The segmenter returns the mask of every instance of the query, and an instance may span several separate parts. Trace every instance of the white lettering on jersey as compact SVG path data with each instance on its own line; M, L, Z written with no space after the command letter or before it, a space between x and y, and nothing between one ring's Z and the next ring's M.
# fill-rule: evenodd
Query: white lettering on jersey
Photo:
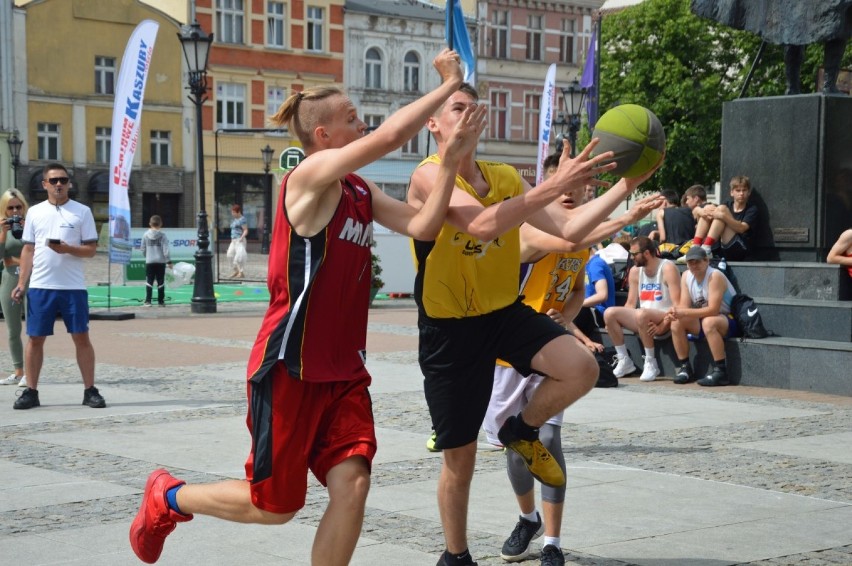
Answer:
M347 218L339 236L340 239L351 242L363 247L369 247L372 240L372 230L373 232L372 222L366 225L351 218Z

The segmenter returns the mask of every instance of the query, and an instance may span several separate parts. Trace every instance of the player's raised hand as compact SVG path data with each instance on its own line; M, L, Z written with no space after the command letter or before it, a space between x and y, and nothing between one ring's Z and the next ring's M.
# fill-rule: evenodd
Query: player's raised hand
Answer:
M469 154L474 150L483 131L487 123L487 106L478 104L471 104L464 110L449 139L447 145L444 155L456 155L460 156Z
M557 170L552 177L564 191L589 184L596 186L608 186L608 184L595 178L598 175L614 169L617 165L613 160L614 154L610 151L590 158L591 152L600 140L596 137L574 158L570 157L571 146L566 139L563 143L563 150Z
M433 61L433 65L442 77L442 81L445 82L452 80L457 80L460 84L463 80L463 74L460 62L460 56L456 51L445 48L437 55Z

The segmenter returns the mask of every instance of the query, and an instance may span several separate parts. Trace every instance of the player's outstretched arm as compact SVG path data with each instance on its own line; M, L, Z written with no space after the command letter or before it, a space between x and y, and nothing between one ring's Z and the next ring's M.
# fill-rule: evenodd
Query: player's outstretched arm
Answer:
M462 159L473 151L486 124L487 106L472 105L465 109L447 142L446 149L439 166L435 166L435 176L432 182L432 190L418 208L389 197L373 185L373 200L374 216L378 222L397 232L422 240L432 240L436 238L445 220L449 203L454 191L457 172Z
M563 186L558 182L551 182L552 177L533 189L522 179L524 192L520 195L485 208L475 199L462 191L456 191L451 200L447 221L457 228L483 241L492 240L512 228L519 225L529 217L549 204L563 193ZM612 159L611 151L589 159L589 152L598 142L594 139L589 147L576 158L570 158L566 149L559 167L565 167L560 178L564 181L583 185L595 182L594 177L615 167L615 163L601 164ZM412 179L417 177L418 169Z
M441 85L425 95L395 112L374 131L341 147L327 149L308 156L293 173L292 179L304 185L306 179L315 187L325 187L331 185L334 181L379 159L388 153L400 147L422 129L426 121L461 85L463 77L457 52L445 49L434 59L433 64L443 79ZM348 119L358 120L354 112Z
M622 178L601 196L582 206L583 212L572 217L567 211L558 209L554 207L548 207L530 216L528 222L541 230L569 241L580 242L590 234L593 229L597 226L626 198L631 194L645 181L651 177L664 162L664 155L653 168L643 175L635 178ZM556 173L538 187L561 178L560 171L566 158L565 148ZM578 157L587 158L598 140L593 140ZM597 156L593 160L605 155L610 160L612 156L611 151ZM602 185L598 180L590 180L593 184ZM607 171L615 166L614 162L609 164Z

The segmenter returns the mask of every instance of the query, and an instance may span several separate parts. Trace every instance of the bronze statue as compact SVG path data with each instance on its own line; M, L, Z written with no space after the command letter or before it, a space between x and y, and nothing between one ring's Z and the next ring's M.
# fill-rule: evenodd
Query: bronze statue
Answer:
M824 76L823 93L830 94L839 93L836 85L842 59L848 39L852 34L852 0L691 0L691 10L696 15L713 20L730 27L755 33L766 41L784 46L787 87L787 94L799 94L801 90L800 71L806 45L817 42L824 43Z

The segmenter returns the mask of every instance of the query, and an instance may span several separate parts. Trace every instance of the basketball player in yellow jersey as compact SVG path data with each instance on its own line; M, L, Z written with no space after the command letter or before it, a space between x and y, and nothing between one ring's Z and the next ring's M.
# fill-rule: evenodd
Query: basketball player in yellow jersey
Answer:
M520 293L523 302L566 328L582 307L585 294L585 266L590 256L589 246L595 244L629 224L633 224L664 203L661 195L651 195L640 200L627 212L615 219L603 222L581 241L575 244L542 232L525 223L520 230L522 260ZM541 488L542 514L538 512L535 503L534 478L517 454L506 450L508 476L521 511L518 522L501 549L501 558L510 561L521 561L529 555L530 543L544 533L545 537L541 554L541 566L563 565L564 561L560 537L566 486L554 487L543 484ZM498 432L500 426L507 418L520 412L544 377L536 374L525 377L502 360L498 360L494 373L494 385L483 425L488 441L499 446ZM539 438L564 473L566 469L561 444L562 410L540 427ZM585 189L576 187L548 206L558 206L577 213ZM554 173L558 165L560 154L553 154L544 161L545 179Z
M498 433L501 444L521 455L533 475L543 483L555 486L564 485L564 474L538 438L538 426L588 392L597 380L598 368L592 356L557 323L517 300L520 265L519 225L525 221L547 233L578 242L647 177L622 180L568 221L568 211L546 206L566 191L589 184L603 185L593 178L613 166L600 164L612 158L611 151L589 158L595 139L573 159L566 144L555 174L532 189L512 166L475 160L474 150L462 158L445 224L435 241L414 243L417 265L415 296L418 303L420 338L419 356L426 398L436 435L436 448L442 449L443 464L438 486L438 501L447 547L438 564L451 566L475 564L467 548L467 507L476 454L476 440L489 402L496 358L504 359L525 375L536 373L547 376L519 415L508 418ZM416 208L425 200L433 185L447 136L465 108L477 102L477 92L468 85L462 85L426 123L438 144L438 155L427 158L412 175L407 201Z

